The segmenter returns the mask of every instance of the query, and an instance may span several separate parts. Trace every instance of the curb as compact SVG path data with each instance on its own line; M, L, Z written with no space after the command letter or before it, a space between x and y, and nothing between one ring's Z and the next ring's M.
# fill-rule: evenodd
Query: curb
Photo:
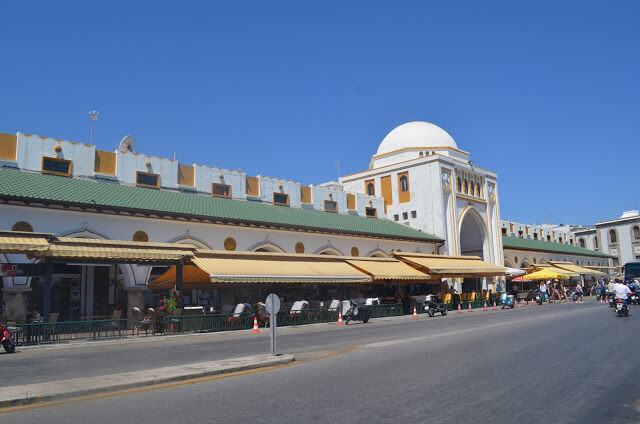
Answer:
M89 388L76 388L30 396L29 386L34 387L55 383L61 386L67 386L82 385L83 380L88 381L94 379L128 379L128 376L134 376L136 372L125 373L108 376L100 376L59 381L50 383L39 383L31 385L14 386L24 391L19 395L8 395L9 399L0 400L0 411L7 408L31 405L37 403L48 402L114 392L124 390L133 389L189 380L206 377L233 373L288 364L295 361L295 356L288 354L283 354L278 356L264 355L209 362L203 364L209 364L209 368L198 369L199 364L192 364L142 371L137 373L147 373L153 374L145 379L132 378L133 382L125 382L100 385L95 384ZM175 369L175 375L163 376L152 375L168 369ZM3 391L9 390L13 387L5 387Z

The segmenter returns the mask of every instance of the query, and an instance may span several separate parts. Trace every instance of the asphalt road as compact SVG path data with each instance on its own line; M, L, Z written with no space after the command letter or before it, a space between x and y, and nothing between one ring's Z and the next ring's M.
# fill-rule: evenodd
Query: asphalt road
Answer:
M216 380L32 409L0 415L0 422L23 423L135 423L146 422L183 424L209 422L313 423L322 422L361 423L625 423L640 421L640 370L636 365L639 342L635 336L640 328L640 312L628 318L616 318L609 307L595 303L569 304L493 313L476 312L441 319L395 320L345 328L327 327L293 330L282 337L282 350L327 353L323 357L312 353L299 354L300 362L293 366ZM253 341L243 336L192 341L204 350L244 341L251 345ZM35 353L0 358L21 361L46 360L46 355ZM150 347L137 345L125 348L133 355ZM180 355L170 342L164 348L168 356ZM120 367L116 358L111 358L112 369ZM256 340L254 348L263 346Z

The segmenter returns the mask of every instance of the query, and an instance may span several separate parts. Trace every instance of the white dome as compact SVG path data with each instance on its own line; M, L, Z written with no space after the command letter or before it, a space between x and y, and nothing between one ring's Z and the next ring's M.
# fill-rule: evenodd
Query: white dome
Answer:
M377 155L384 154L401 149L408 148L439 147L448 147L457 148L455 141L445 130L431 123L420 121L413 121L401 125L392 130L383 140L380 144L377 151Z

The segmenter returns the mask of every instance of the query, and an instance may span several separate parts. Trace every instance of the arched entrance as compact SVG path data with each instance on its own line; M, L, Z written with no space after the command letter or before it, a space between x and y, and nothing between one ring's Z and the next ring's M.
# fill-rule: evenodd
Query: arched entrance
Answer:
M478 211L474 207L470 207L462 214L459 235L460 233L460 254L464 256L476 256L483 260L488 259L488 243L484 223ZM485 278L464 278L462 286L462 292L468 292L475 291L479 292L486 287Z

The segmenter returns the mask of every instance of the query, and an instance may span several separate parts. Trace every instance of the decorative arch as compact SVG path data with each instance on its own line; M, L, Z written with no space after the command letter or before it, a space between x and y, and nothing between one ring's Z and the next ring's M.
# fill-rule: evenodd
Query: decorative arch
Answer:
M389 256L386 252L379 248L375 248L367 253L365 256L370 257L375 257L388 258Z
M329 244L326 245L321 247L317 249L314 253L315 254L324 255L345 256L341 251Z
M269 252L282 253L286 253L285 249L278 245L272 242L267 239L263 240L263 241L256 243L248 248L248 251L255 252Z
M488 236L489 232L486 224L480 212L472 205L467 205L460 213L458 219L458 231L460 255L467 255L479 256L483 259L491 262L491 254Z

